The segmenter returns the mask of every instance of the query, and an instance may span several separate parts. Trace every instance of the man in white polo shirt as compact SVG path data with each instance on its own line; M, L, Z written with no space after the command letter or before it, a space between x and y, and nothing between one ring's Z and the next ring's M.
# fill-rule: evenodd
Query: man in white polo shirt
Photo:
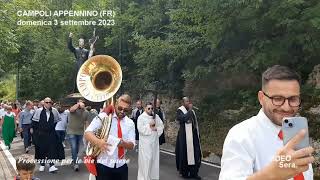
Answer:
M301 80L298 74L285 66L275 65L265 71L262 75L262 88L258 93L258 98L262 108L257 115L234 126L229 132L225 140L221 162L221 170L219 180L283 180L287 179L300 180L313 180L313 173L311 163L315 160L311 155L314 150L311 146L300 150L294 150L295 145L301 141L306 133L305 129L301 131L285 145L283 146L281 128L283 117L291 117L296 115L299 109L301 103L300 94L300 86ZM294 165L286 168L282 166L284 163ZM279 157L290 157L283 161L279 161Z

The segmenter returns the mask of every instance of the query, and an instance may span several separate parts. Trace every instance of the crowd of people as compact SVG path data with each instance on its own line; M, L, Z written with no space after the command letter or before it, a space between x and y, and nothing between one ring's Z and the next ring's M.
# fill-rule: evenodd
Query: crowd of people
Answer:
M25 152L28 153L32 142L35 146L35 158L40 165L39 171L45 171L45 163L50 164L49 172L54 172L58 170L54 165L55 161L46 160L61 160L65 158L64 149L65 145L64 141L67 134L71 148L72 158L72 166L75 171L79 171L78 156L81 144L90 144L98 147L102 151L91 165L92 169L88 168L89 172L95 175L97 180L107 179L128 180L128 170L126 152L137 148L138 154L138 180L144 180L159 179L159 145L165 142L164 129L165 115L162 109L160 100L155 104L147 102L143 107L143 101L137 100L135 109L131 109L131 97L127 94L123 94L117 100L114 106L110 105L102 109L98 112L85 106L85 102L81 99L75 104L68 108L63 108L58 103L54 104L49 96L42 101L27 101L21 107L18 102L12 103L1 103L0 113L2 132L2 137L7 149L11 149L11 143L16 134L16 130L20 131L24 141ZM302 130L285 144L283 142L284 135L281 126L284 118L296 116L301 105L300 90L301 79L297 73L287 67L276 65L266 70L262 75L262 86L258 94L258 98L261 108L257 115L234 126L229 132L224 142L219 179L223 180L228 179L280 179L309 180L313 179L312 163L316 159L311 155L315 150L310 146L297 149L297 144L306 136L307 130ZM177 110L176 120L179 125L175 151L176 159L176 168L182 178L202 179L198 174L202 156L200 138L197 117L189 97L183 97L181 106ZM32 176L36 163L27 164L17 160L17 168L19 172L17 179L28 176ZM98 138L95 134L102 128L102 120L111 114L111 123L109 135L107 140ZM292 166L281 167L281 163L288 163ZM30 159L30 156L24 155L19 159ZM283 156L290 159L282 160Z
M54 164L65 159L65 150L67 141L71 149L72 160L71 166L74 171L79 171L79 163L85 148L81 149L81 147L86 147L88 142L101 148L102 152L95 161L96 175L96 180L109 178L114 179L128 179L128 168L126 159L126 155L127 150L135 150L138 154L138 163L139 167L137 180L159 179L159 169L160 145L165 143L164 126L165 118L165 114L161 106L161 102L158 98L155 105L150 102L143 104L142 100L137 100L135 108L131 108L131 97L125 93L119 97L114 106L110 106L100 109L100 112L85 105L84 99L79 99L77 103L69 107L63 106L58 102L54 103L51 98L47 97L40 101L36 100L32 101L27 100L22 105L17 101L13 103L7 102L1 102L0 113L2 136L6 149L10 150L13 139L20 133L23 140L25 154L29 153L32 147L35 153L33 157L35 162L39 164L39 171L44 172L47 164L49 165L48 172L53 173L59 170ZM179 109L177 115L177 122L179 122L181 130L177 138L177 156L176 160L177 164L177 170L181 176L187 178L192 177L197 179L201 179L198 175L198 170L201 163L201 153L198 128L195 113L192 109L192 105L186 96L182 101L182 105ZM110 144L106 141L97 138L95 134L101 127L101 121L105 116L112 113L112 120L109 137L114 137L120 139L115 148L114 153L110 154ZM192 124L191 131L193 135L192 142L190 147L190 138L185 131L184 124ZM195 154L191 161L187 158L191 158L190 153Z
M35 145L35 158L40 165L39 171L45 171L45 163L50 164L49 172L56 172L55 162L46 160L61 160L65 158L64 149L65 145L64 140L67 135L71 148L72 158L72 166L75 171L79 171L79 157L80 145L89 143L98 147L102 151L92 164L93 169L88 168L90 173L94 174L97 180L107 179L128 180L128 169L126 155L126 151L136 149L138 153L138 180L144 180L159 179L160 164L159 159L159 145L165 142L164 129L165 115L159 99L155 105L149 101L143 105L143 101L137 100L135 109L131 109L131 97L127 94L123 94L117 100L114 106L110 105L100 110L100 112L85 106L85 102L81 99L75 104L67 108L62 107L59 103L54 104L52 100L48 97L41 101L26 101L22 106L17 102L13 103L1 102L0 113L2 132L2 137L7 149L10 149L14 137L20 132L24 140L25 153L29 152L31 144ZM262 86L258 94L258 99L261 105L261 109L257 115L234 126L229 132L224 142L219 179L280 179L309 180L313 179L312 163L316 159L311 155L315 150L310 146L299 149L297 145L305 136L307 131L303 130L294 136L287 144L283 144L282 122L284 118L296 116L301 105L300 90L301 79L297 73L287 67L276 65L266 70L262 75ZM202 154L197 117L189 97L183 97L181 106L177 110L176 121L179 125L175 151L176 159L176 168L182 178L202 179L198 174L201 163ZM111 114L112 119L108 140L97 138L96 134L102 126L102 119ZM32 176L35 165L17 161L17 168L19 172L17 179L27 176ZM289 163L295 166L281 167L281 163ZM30 159L31 157L24 155L21 159ZM284 161L280 158L284 156L290 158Z

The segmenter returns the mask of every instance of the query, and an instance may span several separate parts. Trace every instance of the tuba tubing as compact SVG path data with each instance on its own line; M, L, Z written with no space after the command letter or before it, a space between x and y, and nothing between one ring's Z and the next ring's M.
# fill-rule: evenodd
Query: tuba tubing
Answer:
M78 72L77 77L77 85L79 92L83 97L89 101L96 102L100 102L108 100L108 103L105 103L103 106L114 105L114 96L120 87L122 80L122 72L121 68L119 64L113 57L106 55L98 55L90 58L81 66ZM102 123L102 127L94 134L98 138L107 140L110 130L112 119L112 114L111 114L103 118L98 117ZM101 152L100 148L88 142L86 150L86 155L88 156L97 157Z

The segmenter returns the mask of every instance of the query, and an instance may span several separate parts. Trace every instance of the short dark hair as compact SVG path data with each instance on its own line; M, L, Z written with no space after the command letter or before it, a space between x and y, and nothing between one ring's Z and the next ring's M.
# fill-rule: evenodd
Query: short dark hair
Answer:
M153 106L153 103L151 102L149 102L145 104L147 105L145 106L149 105Z
M24 154L20 156L16 159L16 167L18 171L23 170L30 171L34 171L35 167L35 162L34 158L30 155L26 154Z
M299 85L301 84L301 78L299 74L295 71L289 68L289 67L279 65L275 65L271 67L270 67L265 71L263 72L262 77L262 88L264 88L269 81L274 80L294 80L298 81Z

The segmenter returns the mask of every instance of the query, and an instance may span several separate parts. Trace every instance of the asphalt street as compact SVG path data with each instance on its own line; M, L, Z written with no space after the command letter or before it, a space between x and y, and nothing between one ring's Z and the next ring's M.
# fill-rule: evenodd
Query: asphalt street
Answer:
M38 171L39 166L36 167L35 176L43 180L88 180L89 174L84 164L80 163L80 171L76 172L72 169L71 165L67 164L57 164L56 166L59 170L55 173L48 173L48 165L43 173ZM175 159L174 155L162 152L160 155L160 180L178 180L182 179L179 174L176 170L175 165ZM138 153L135 151L128 151L127 158L131 161L128 163L129 171L129 180L137 180L138 162ZM199 173L203 180L217 180L219 175L220 169L216 167L204 164L202 164ZM12 147L10 151L13 157L15 158L24 153L23 142L18 136L13 142ZM68 143L66 143L65 153L67 159L71 159L71 152ZM31 148L29 154L34 154L34 148ZM83 156L82 152L78 155Z

